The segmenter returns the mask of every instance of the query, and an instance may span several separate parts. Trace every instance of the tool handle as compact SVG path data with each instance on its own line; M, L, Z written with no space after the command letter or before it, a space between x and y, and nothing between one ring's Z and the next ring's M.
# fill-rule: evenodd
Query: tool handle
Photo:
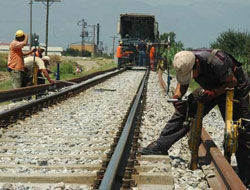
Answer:
M172 103L177 102L181 102L183 100L177 99L172 99L174 98L170 99L167 99L167 102Z
M185 102L189 100L187 99L179 99L169 98L171 99L167 99L167 102L171 103L178 102Z

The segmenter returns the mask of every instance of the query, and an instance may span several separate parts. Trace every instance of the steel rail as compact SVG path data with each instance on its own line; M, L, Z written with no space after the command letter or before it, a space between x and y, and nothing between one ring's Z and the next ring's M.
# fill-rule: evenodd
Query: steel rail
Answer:
M99 190L103 190L114 189L115 181L118 177L119 167L120 167L125 148L129 139L130 134L132 133L132 129L134 128L138 110L139 106L141 102L143 91L145 88L146 81L149 75L149 70L147 70L142 81L136 97L124 127L120 138L113 154L111 159L105 172L99 188Z
M214 169L213 171L215 175L213 177L213 175L207 178L210 187L217 190L245 190L247 189L243 183L233 169L224 156L215 144L211 137L209 135L203 127L201 137L201 145L199 150L199 154L201 161L201 165L204 165L211 164Z
M59 89L64 87L72 85L72 84L69 83L79 83L87 80L102 74L116 70L116 68L112 68L114 69L103 70L105 71L100 71L90 74L86 76L81 77L74 79L68 80L68 84L67 82L56 82L54 85L50 84L46 84L34 86L27 87L21 88L5 91L0 91L0 103L3 102L18 99L27 97L38 94L42 92Z
M6 111L0 112L0 127L5 127L12 123L16 122L18 119L22 119L40 110L41 108L46 107L50 105L55 104L60 101L80 92L86 89L112 77L126 70L118 70L120 71L115 71L111 73L107 73L101 76L94 79L91 79L78 84L73 85L66 89L54 94L50 95L47 96L37 100L32 101L28 103L17 107Z

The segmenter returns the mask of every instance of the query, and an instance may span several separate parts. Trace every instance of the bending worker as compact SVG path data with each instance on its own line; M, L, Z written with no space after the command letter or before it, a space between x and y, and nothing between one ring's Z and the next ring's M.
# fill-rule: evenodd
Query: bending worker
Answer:
M15 38L16 39L12 41L9 48L8 63L8 70L10 74L13 88L15 89L16 88L24 87L25 74L24 71L24 56L29 55L36 51L36 49L34 49L28 52L24 53L22 50L22 49L28 42L28 35L23 32L22 30L18 30L16 33Z
M191 93L188 98L189 100L189 114L195 114L197 107L197 101L202 101L204 104L204 116L213 108L218 105L223 118L225 118L225 108L226 88L234 88L234 98L240 102L233 104L233 120L236 121L241 118L250 119L249 100L249 90L250 86L248 77L244 72L240 63L229 54L223 51L219 50L201 49L203 50L186 51L182 51L176 54L173 61L173 65L176 71L176 76L178 83L173 98L181 99L187 91L191 77L201 86ZM187 108L187 102L174 102L175 112L162 131L158 139L141 150L141 153L146 155L155 154L167 154L170 147L176 142L187 134L188 128L182 125L185 119ZM239 176L246 186L250 187L250 122L245 120L242 121L243 129L239 130L238 148L236 152L236 157L239 170Z
M41 58L37 57L35 57L35 63L38 68L38 72L36 77L37 77L38 84L45 84L45 78L44 80L43 76L46 77L49 82L53 84L55 81L51 79L49 75L47 70L47 66L49 65L50 58L47 56L45 56ZM29 56L24 59L25 69L26 74L28 75L29 81L28 80L27 85L33 85L32 83L34 68L34 58L33 56Z
M39 46L38 47L36 53L35 51L35 56L42 58L43 57L42 53L43 54L45 50L45 47L41 45Z

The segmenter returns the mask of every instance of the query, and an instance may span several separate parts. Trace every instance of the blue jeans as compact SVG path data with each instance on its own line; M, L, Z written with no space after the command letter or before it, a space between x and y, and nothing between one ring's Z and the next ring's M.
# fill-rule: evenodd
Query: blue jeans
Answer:
M145 66L146 64L146 53L143 51L139 51L139 66Z

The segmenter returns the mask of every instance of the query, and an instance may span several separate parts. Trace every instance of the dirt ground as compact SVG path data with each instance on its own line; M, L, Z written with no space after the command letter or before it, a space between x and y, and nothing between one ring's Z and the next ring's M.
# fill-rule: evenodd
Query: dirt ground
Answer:
M88 58L77 57L73 57L67 56L68 57L63 57L63 59L65 59L72 60L78 64L82 67L84 71L88 71L90 70L97 69L102 66L100 65L102 64L100 64L95 60L91 60Z
M82 66L85 71L87 71L95 69L100 67L100 64L96 63L98 62L92 61L88 61L78 60L77 63L81 66Z

